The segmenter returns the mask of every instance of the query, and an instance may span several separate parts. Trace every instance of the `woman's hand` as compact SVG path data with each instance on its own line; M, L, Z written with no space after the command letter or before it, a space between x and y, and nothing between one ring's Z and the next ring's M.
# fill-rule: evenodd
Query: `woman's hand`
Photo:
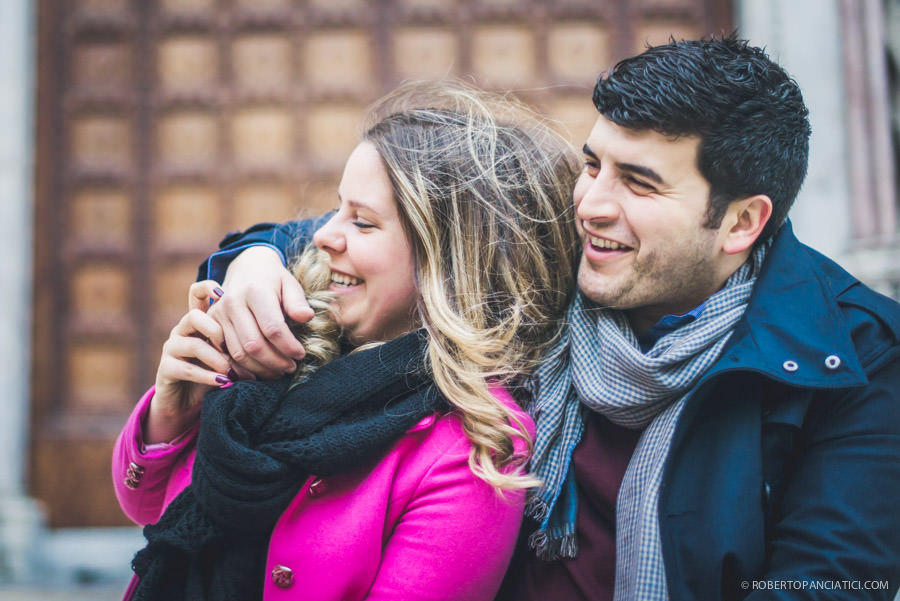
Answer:
M190 289L189 311L172 330L168 339L164 345L157 374L155 394L151 402L144 430L144 443L149 444L171 441L183 432L198 418L202 396L214 387L220 387L232 381L226 374L232 369L229 357L225 350L223 328L210 316L206 314L210 299L218 299L222 293L216 282L207 280L193 284Z

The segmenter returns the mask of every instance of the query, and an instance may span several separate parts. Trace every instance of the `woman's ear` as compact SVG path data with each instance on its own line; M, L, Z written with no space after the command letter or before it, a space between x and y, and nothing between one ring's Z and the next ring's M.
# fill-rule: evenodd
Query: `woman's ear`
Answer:
M766 195L758 194L734 201L730 204L723 221L725 237L721 248L724 252L731 255L741 253L750 249L759 237L772 214L772 200Z

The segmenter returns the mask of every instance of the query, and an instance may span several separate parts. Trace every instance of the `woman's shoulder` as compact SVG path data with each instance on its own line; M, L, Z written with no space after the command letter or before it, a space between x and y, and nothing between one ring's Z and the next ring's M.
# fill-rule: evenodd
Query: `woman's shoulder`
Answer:
M436 491L454 490L462 497L483 498L496 496L494 489L473 473L469 463L473 446L464 429L462 416L457 409L426 416L407 431L373 467L365 477L368 487L378 482L391 491L390 496L395 507L405 507L414 499L422 499ZM529 439L533 436L533 423L530 417L519 407L508 391L496 388L490 391L502 403L510 409L513 417L512 422L519 421L528 433ZM528 455L529 441L521 437L514 437L515 453L524 459Z
M467 458L472 446L471 442L465 432L463 424L463 417L459 409L452 409L445 412L428 416L420 421L407 432L407 436L413 435L420 439L422 444L428 449L438 448L444 453L454 447L458 447L464 451ZM509 410L511 417L511 425L526 434L531 441L535 434L535 426L532 418L517 402L507 388L499 386L492 386L489 390L494 397ZM517 436L514 442L517 453L526 452L528 445L527 440Z

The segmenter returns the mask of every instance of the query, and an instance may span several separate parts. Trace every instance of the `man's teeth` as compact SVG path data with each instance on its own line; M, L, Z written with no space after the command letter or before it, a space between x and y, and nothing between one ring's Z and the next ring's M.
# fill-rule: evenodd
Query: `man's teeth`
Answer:
M362 280L348 275L334 272L332 272L331 277L331 281L336 284L346 286L352 286L360 284Z
M590 241L592 246L599 248L610 250L622 250L630 248L617 242L601 238L590 236Z

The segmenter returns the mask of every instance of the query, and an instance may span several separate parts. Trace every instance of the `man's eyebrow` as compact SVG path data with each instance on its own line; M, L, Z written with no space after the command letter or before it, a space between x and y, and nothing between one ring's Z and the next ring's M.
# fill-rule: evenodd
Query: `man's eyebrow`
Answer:
M641 175L659 184L665 185L664 179L654 170L644 166L627 163L615 163L618 169ZM582 150L585 155L595 160L599 160L596 154L586 142L583 146Z

